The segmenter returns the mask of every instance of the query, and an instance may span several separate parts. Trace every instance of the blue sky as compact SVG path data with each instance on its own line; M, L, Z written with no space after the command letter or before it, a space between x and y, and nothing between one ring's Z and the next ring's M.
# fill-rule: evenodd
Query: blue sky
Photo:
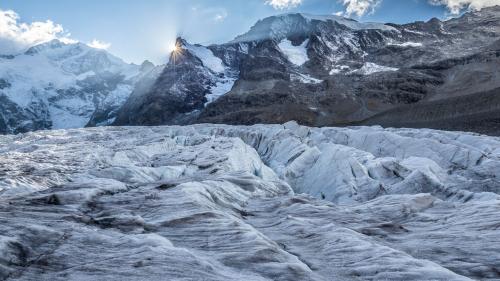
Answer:
M225 42L246 31L259 19L272 15L287 12L305 12L317 14L330 14L345 11L349 1L359 3L366 2L374 6L360 16L354 12L350 16L362 21L373 21L403 23L419 20L427 20L433 17L444 18L449 16L449 10L444 5L431 5L427 1L444 2L449 0L276 0L272 3L266 0L96 0L3 0L0 3L0 11L12 10L19 15L18 23L45 22L49 20L62 26L66 32L72 33L69 37L84 42L90 42L95 39L110 44L109 51L127 61L139 63L147 58L159 64L166 58L168 48L178 33L192 42L205 44ZM296 4L280 9L275 3Z

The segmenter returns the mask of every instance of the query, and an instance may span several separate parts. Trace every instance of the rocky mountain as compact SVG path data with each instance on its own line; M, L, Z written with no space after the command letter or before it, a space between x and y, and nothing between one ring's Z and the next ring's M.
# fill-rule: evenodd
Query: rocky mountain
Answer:
M196 119L202 109L223 95L230 91L238 77L237 67L231 67L220 58L214 55L212 50L203 46L190 44L180 38L176 41L177 51L173 52L170 58L170 62L166 65L159 76L148 80L135 90L129 99L119 111L115 124L130 125L140 125L186 124Z
M178 49L157 79L135 91L118 113L115 125L139 125L184 124L204 122L236 124L279 123L295 119L303 124L316 126L358 124L377 124L394 126L425 127L477 131L492 134L500 134L499 116L500 62L500 6L466 14L443 22L437 19L400 25L394 24L364 23L337 16L319 16L304 14L286 14L262 19L246 33L225 44L208 46L192 45L180 38L177 43Z
M146 62L141 66L126 63L103 50L95 49L81 43L64 43L58 40L55 40L32 47L20 55L0 56L0 133L16 133L42 129L80 128L89 125L105 125L113 122L117 111L127 99L135 87L135 83L151 72L154 68L153 64Z
M144 127L108 127L38 132L0 137L0 280L230 280L416 280L500 280L500 221L500 138L422 129L383 129L378 127L328 128L308 128L291 122L281 125L235 126L211 125Z
M177 40L177 50L171 54L169 62L157 67L148 62L139 65L127 64L105 51L91 48L82 43L68 44L56 40L33 47L20 55L0 55L0 133L16 133L42 129L74 128L107 125L162 125L202 123L246 124L265 123L280 123L292 120L312 126L373 125L461 130L500 135L500 7L496 6L444 21L437 19L400 25L396 24L364 23L338 16L319 16L307 14L286 14L269 17L258 22L246 33L225 44L206 46L192 44L181 38Z

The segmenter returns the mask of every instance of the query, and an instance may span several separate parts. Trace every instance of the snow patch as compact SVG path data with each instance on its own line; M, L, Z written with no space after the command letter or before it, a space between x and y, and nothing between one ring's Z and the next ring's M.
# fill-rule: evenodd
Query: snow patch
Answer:
M334 67L330 70L329 74L331 75L338 74L345 72L349 70L349 66L343 65L334 65Z
M353 73L365 75L369 75L380 72L397 71L400 69L396 68L384 66L383 66L375 64L376 63L367 62L359 69L355 70L349 73Z
M237 79L238 78L229 77L223 79L216 82L216 86L211 88L210 90L210 94L206 95L207 101L205 104L205 107L209 104L215 101L230 91L231 91L232 88Z
M298 46L294 46L290 40L286 39L283 39L278 45L283 54L287 57L290 62L298 66L300 66L307 62L309 59L307 52L307 44L309 43L309 39L305 40L302 44Z
M204 66L217 73L225 72L225 68L223 62L220 58L216 57L211 50L205 47L200 45L196 45L186 44L185 46L188 51L201 60Z
M322 82L323 82L323 80L317 79L311 76L306 74L302 74L298 73L299 74L291 74L291 79L292 81L296 81L307 84L318 84Z
M393 46L406 47L422 47L423 45L422 43L416 42L406 42L402 43L393 43L389 44L389 46Z

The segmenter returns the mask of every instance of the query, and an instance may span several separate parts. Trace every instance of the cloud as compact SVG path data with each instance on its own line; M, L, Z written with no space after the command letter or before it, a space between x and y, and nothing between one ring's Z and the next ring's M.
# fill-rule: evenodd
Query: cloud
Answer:
M55 39L72 40L68 38L71 34L66 33L61 25L55 23L49 20L42 22L36 22L28 23L20 22L20 18L18 14L11 10L3 11L5 10L0 10L0 52L3 54L13 54L21 52L34 45L46 42Z
M500 0L429 0L430 4L438 6L438 5L442 5L446 6L450 13L455 15L460 13L463 9L474 10L479 10L483 8L498 5L500 5Z
M302 4L303 0L267 0L266 3L267 4L275 8L275 9L279 9L281 10L296 7L301 4Z
M202 19L207 19L211 22L219 23L224 21L229 15L228 10L227 12L226 8L221 7L217 7L211 6L209 7L197 5L198 6L192 6L190 9L197 21L198 21Z
M97 49L101 49L106 50L110 48L111 46L111 44L109 43L103 42L96 39L93 40L93 41L88 44L86 44L90 47Z
M223 10L225 11L222 11L218 13L217 12L213 19L217 22L221 22L225 20L226 19L228 15L227 11Z
M360 17L366 14L373 13L382 1L383 0L340 0L345 7L345 10L344 15L349 17L353 15ZM436 0L432 0L430 1L434 1Z

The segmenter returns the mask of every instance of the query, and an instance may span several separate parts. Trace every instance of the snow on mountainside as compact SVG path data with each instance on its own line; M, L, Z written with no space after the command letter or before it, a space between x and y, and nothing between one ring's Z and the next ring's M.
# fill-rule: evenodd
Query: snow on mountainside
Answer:
M306 48L309 41L310 40L305 40L301 45L297 46L293 46L292 42L290 40L284 39L277 45L280 49L288 59L289 61L298 66L300 66L307 62L309 59L307 53L307 48Z
M117 127L37 132L14 136L0 136L0 262L0 278L22 280L79 280L83 279L110 280L441 280L498 280L500 263L499 218L500 139L472 134L428 130L398 129L385 130L379 127L311 128L288 123L283 125L230 126L202 125L183 127Z
M396 71L399 69L397 68L389 67L378 65L374 63L365 63L360 69L352 71L351 73L358 73L364 75L370 75L378 72L391 71Z
M200 45L194 45L186 43L185 42L184 48L202 61L203 65L203 66L207 67L212 71L216 73L220 73L225 71L225 68L221 59L215 56L212 51L205 47Z
M110 110L109 119L113 118L113 111L117 110L125 101L133 90L135 82L146 74L140 66L126 63L103 50L95 49L81 43L65 44L58 39L29 48L24 54L6 58L0 58L0 80L5 81L10 86L0 89L0 97L5 100L0 111L0 133L10 133L36 129L43 129L80 128L86 126L96 110Z
M230 91L239 77L239 69L227 62L231 58L220 54L214 49L196 44L194 45L179 37L176 41L176 50L172 52L169 61L155 79L149 83L149 87L141 87L135 90L117 114L117 118L113 125L150 123L158 125L165 124L185 124L196 118L205 107L215 102Z
M12 77L4 73L0 78L0 132L14 133L47 128L63 128L105 125L183 125L197 123L249 124L264 123L282 123L292 120L311 126L331 126L355 124L377 124L386 126L442 128L500 134L500 97L493 92L500 91L500 7L491 7L444 21L434 18L428 21L403 24L362 23L338 16L318 16L292 13L268 17L256 23L248 32L225 44L205 46L191 44L179 37L178 42L177 60L170 60L165 67L147 67L147 72L137 65L128 65L105 52L77 44L66 45L56 41L33 48L24 55L0 58L2 69L17 69Z
M349 28L355 30L366 30L371 29L387 31L397 31L397 29L389 25L373 22L359 22L353 19L347 18L341 16L331 15L316 15L304 13L300 13L301 16L309 20L314 20L326 22L329 21L336 22Z
M207 101L204 105L206 106L230 91L237 79L237 70L233 70L229 67L225 65L223 61L213 53L213 51L206 47L199 45L194 45L184 42L180 48L180 53L187 51L197 58L201 60L202 66L208 68L214 74L211 78L212 82L209 91L205 96Z
M226 65L239 70L240 76L231 91L204 107L197 109L202 112L182 124L203 123L246 124L267 123L282 123L292 120L311 126L339 126L363 124L405 127L427 127L466 131L474 131L495 135L500 134L500 96L493 94L500 91L500 6L483 9L479 12L472 12L444 21L434 18L424 22L420 21L406 24L384 24L362 23L333 16L316 16L300 14L287 14L269 17L258 22L246 33L227 44L208 46ZM139 122L119 123L128 125L171 124L167 119L162 123L150 123L147 117Z
M332 22L346 27L352 30L376 30L398 32L396 28L388 25L377 23L362 23L355 20L333 15L325 15L325 16L300 13L291 13L274 16L272 16L259 21L251 28L249 32L237 37L232 41L233 43L259 41L272 38L280 40L288 37L293 34L308 33L312 32L314 28L313 21L322 22Z

